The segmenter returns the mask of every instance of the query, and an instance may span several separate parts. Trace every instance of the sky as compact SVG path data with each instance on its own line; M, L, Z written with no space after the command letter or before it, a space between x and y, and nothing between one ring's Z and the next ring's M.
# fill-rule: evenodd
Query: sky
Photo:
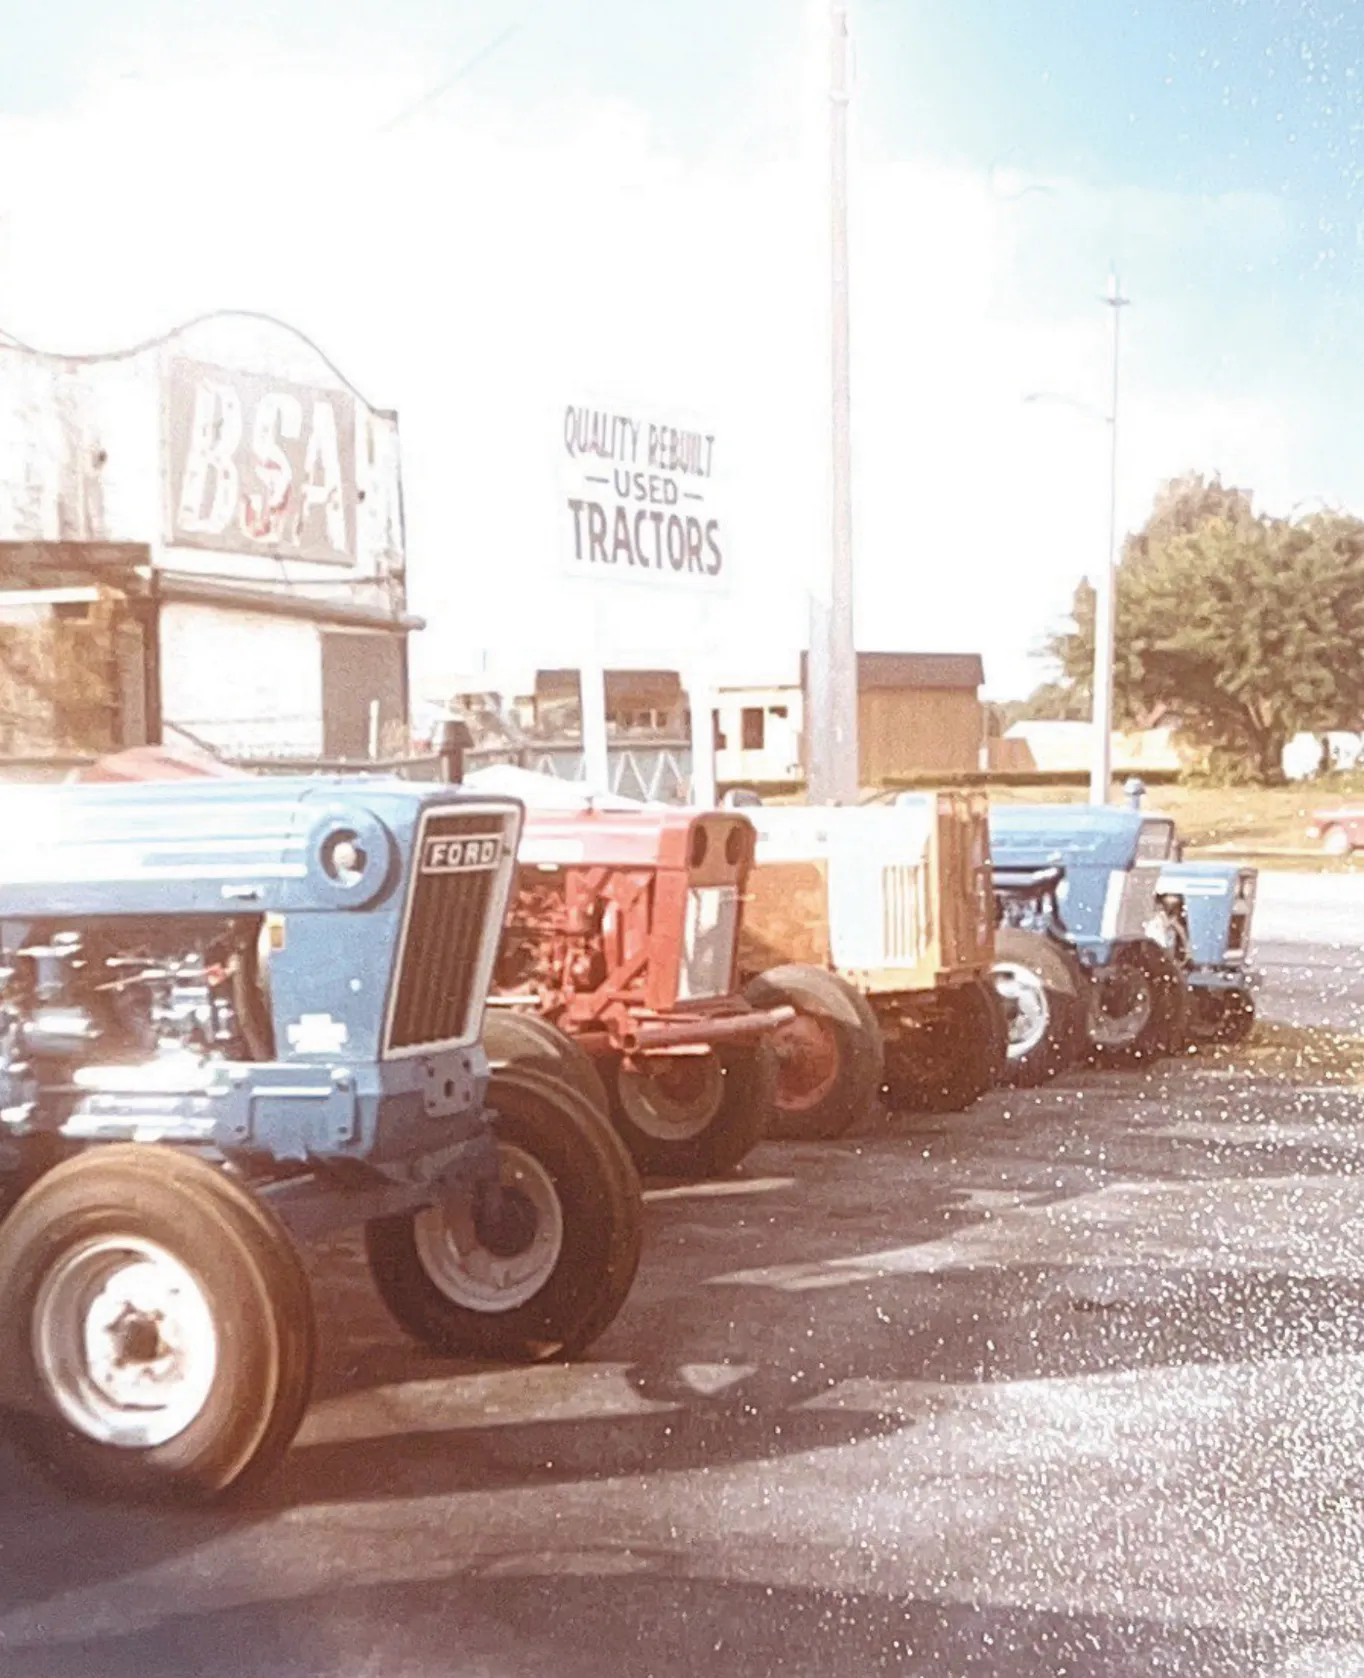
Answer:
M368 396L401 415L412 606L428 620L412 651L421 690L481 664L568 664L589 643L610 663L704 661L722 680L788 669L828 554L827 338L821 7L795 0L387 0L387 4L50 0L10 23L0 75L0 327L49 349L113 349L207 308L269 308L313 336ZM1185 470L1219 472L1280 513L1324 502L1364 512L1364 457L1357 420L1364 377L1364 6L1264 0L850 0L855 57L850 208L856 617L864 649L981 651L991 695L1020 695L1047 673L1037 651L1107 542L1110 312L1101 302L1112 263L1124 283L1118 502L1122 528L1139 526L1162 480ZM565 577L561 421L569 403L655 414L713 433L731 588L703 609L668 591L598 589Z

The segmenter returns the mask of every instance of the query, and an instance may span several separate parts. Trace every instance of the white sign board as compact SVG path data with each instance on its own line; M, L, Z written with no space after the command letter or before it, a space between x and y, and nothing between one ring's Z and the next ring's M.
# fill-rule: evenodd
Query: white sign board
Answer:
M597 581L628 582L685 590L701 600L717 596L729 589L731 563L726 528L717 497L717 448L715 435L650 417L586 406L567 406L562 413L560 547L566 573Z

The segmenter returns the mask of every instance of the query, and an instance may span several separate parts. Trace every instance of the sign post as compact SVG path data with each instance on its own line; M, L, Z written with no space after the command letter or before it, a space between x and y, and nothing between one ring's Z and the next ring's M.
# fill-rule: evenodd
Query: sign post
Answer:
M600 649L601 637L597 601L592 601L592 620L588 650L582 656L579 672L580 709L584 767L583 778L589 788L603 794L612 791L608 739L605 675Z
M831 345L831 470L832 520L829 580L818 579L812 602L807 724L809 794L812 803L856 804L860 785L857 667L854 634L848 248L848 166L849 44L846 0L829 0L830 48L829 125L830 159L829 177Z
M705 652L710 640L708 612L703 618L697 649L692 655L683 678L689 701L691 761L691 804L703 809L713 808L717 801L714 711L715 696L711 663Z
M653 646L675 644L691 708L692 802L703 807L715 804L711 669L706 651L709 605L729 592L731 565L724 518L718 502L715 434L640 414L600 407L569 405L562 414L561 485L562 565L568 575L646 600L661 627L640 637ZM609 788L605 704L604 657L598 600L592 601L590 646L580 670L585 779Z

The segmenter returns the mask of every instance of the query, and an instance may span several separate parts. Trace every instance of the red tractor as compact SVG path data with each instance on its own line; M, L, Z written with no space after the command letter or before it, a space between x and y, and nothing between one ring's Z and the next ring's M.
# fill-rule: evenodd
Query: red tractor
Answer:
M575 1049L545 1050L573 1067L581 1088L606 1105L641 1171L670 1176L716 1175L733 1168L766 1133L777 1073L771 1035L794 1014L789 1006L757 1008L745 1001L738 987L737 958L743 899L754 855L755 831L744 816L732 813L589 807L570 811L527 808L518 869L495 974L485 1037L490 1055L524 1058L529 1049L525 1020L532 1013L572 1040Z

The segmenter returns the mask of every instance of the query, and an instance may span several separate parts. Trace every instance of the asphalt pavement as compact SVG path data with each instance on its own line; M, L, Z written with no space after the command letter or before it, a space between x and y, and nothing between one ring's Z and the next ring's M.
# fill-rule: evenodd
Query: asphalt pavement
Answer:
M1265 973L1264 1003L1266 1014L1293 1025L1322 1025L1345 1031L1364 1032L1364 876L1262 871L1259 878L1255 922L1257 958Z
M921 1674L926 1678L1364 1678L1364 1185L1364 1105L1353 1092L1303 1086L1195 1056L1147 1075L1085 1074L1026 1097L996 1092L963 1117L878 1122L843 1144L764 1146L732 1182L653 1191L637 1291L588 1363L523 1371L447 1367L411 1350L386 1322L349 1244L315 1256L327 1338L318 1398L297 1449L261 1505L231 1515L159 1516L65 1504L7 1460L9 1498L0 1510L0 1673L6 1678L531 1678ZM1259 909L1267 1016L1348 1026L1364 1011L1364 890L1339 877L1264 876Z

